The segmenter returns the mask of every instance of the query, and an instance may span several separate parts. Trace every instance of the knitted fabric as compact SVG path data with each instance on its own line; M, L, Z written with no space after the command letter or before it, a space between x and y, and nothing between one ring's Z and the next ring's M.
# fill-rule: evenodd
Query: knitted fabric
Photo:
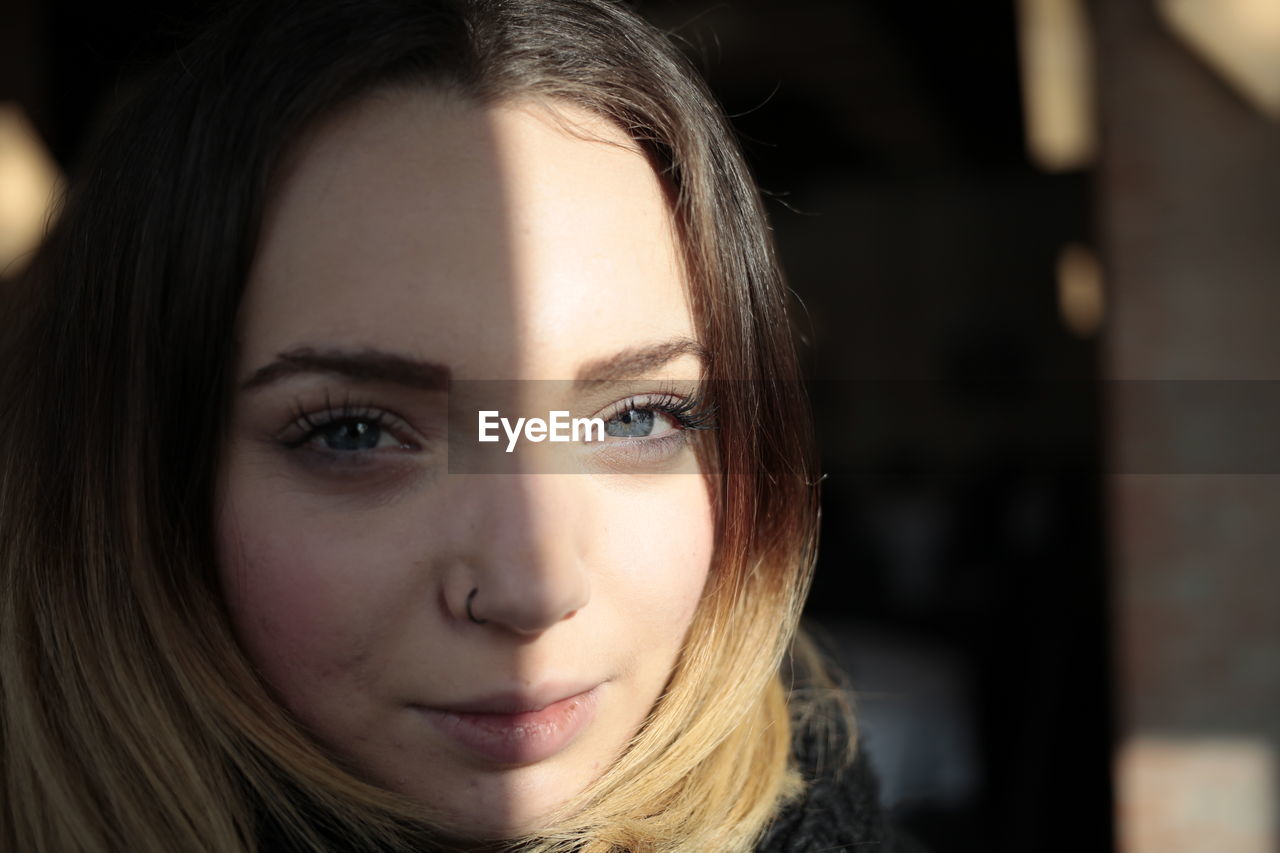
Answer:
M757 853L835 853L840 850L858 853L925 853L918 843L896 830L887 820L879 801L879 784L866 751L860 749L854 764L842 769L834 767L819 745L819 738L809 729L797 733L793 747L798 766L808 785L803 796L785 807L775 818L756 849Z

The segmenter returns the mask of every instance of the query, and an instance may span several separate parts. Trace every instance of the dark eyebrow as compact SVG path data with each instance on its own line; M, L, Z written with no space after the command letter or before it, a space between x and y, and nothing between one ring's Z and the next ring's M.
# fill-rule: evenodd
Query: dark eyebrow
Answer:
M334 374L362 382L386 382L430 391L447 390L452 371L446 366L376 349L346 350L339 349L319 350L309 347L299 347L278 354L274 361L258 369L242 383L241 390L246 391L262 387L288 377L308 373Z
M709 362L709 352L699 342L686 338L677 339L649 346L625 350L610 356L583 364L579 369L575 383L578 388L592 383L639 377L645 373L655 370L684 355L696 355L704 367Z

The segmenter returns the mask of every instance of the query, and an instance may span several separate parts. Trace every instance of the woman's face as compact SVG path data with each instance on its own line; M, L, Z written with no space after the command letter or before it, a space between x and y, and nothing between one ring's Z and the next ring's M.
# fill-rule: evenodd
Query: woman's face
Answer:
M296 154L269 210L241 314L238 387L220 488L218 526L221 579L239 641L275 694L316 738L371 781L442 809L452 830L480 839L536 830L540 818L603 773L637 731L667 684L703 590L714 544L711 499L678 414L665 414L701 369L668 200L650 164L620 132L581 111L528 104L485 108L417 90L377 94L327 121ZM605 442L533 443L478 445L478 411L487 406L514 420L561 410L611 421ZM483 474L478 461L496 448L506 468Z

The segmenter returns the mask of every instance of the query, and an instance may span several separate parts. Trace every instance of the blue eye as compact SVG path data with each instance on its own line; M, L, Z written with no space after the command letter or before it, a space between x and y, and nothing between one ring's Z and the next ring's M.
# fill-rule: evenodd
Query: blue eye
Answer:
M605 425L606 434L617 437L648 437L653 433L656 420L654 410L632 408L609 420Z
M380 449L416 449L416 442L401 440L400 436L413 435L412 431L392 415L374 407L345 402L336 407L326 399L325 408L317 412L308 413L296 406L293 422L288 429L297 437L280 441L289 449L307 448L334 458L358 459Z
M606 419L605 431L608 436L623 438L656 438L675 432L688 429L713 429L713 415L698 397L680 397L667 393L630 398L617 405Z
M374 449L380 444L383 434L382 427L377 423L367 420L345 420L334 422L313 431L309 437L322 439L325 446L331 450L348 452Z
M597 450L602 464L608 469L618 471L651 471L674 462L690 444L693 431L715 429L713 407L707 403L699 388L693 386L687 396L665 391L628 397L608 407L599 417L604 420L604 431L608 440Z

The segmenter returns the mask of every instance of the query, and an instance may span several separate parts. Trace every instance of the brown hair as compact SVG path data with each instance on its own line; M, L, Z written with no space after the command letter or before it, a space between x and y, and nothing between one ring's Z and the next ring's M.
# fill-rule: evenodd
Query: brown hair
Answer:
M272 182L291 147L320 118L377 87L441 86L483 103L528 98L573 104L612 120L647 152L673 191L700 337L711 354L711 386L731 381L734 393L713 393L719 537L710 582L667 691L623 757L521 850L748 851L776 811L802 784L788 761L791 728L780 668L793 640L814 557L817 510L810 432L787 319L786 297L760 201L724 116L679 52L637 15L607 0L338 0L323 3L241 2L166 66L118 116L62 205L61 217L12 302L1 367L9 410L0 430L0 756L0 846L23 851L252 851L267 827L301 849L450 849L421 808L349 775L294 725L253 673L232 636L218 587L212 529L214 487L230 398L234 324Z

